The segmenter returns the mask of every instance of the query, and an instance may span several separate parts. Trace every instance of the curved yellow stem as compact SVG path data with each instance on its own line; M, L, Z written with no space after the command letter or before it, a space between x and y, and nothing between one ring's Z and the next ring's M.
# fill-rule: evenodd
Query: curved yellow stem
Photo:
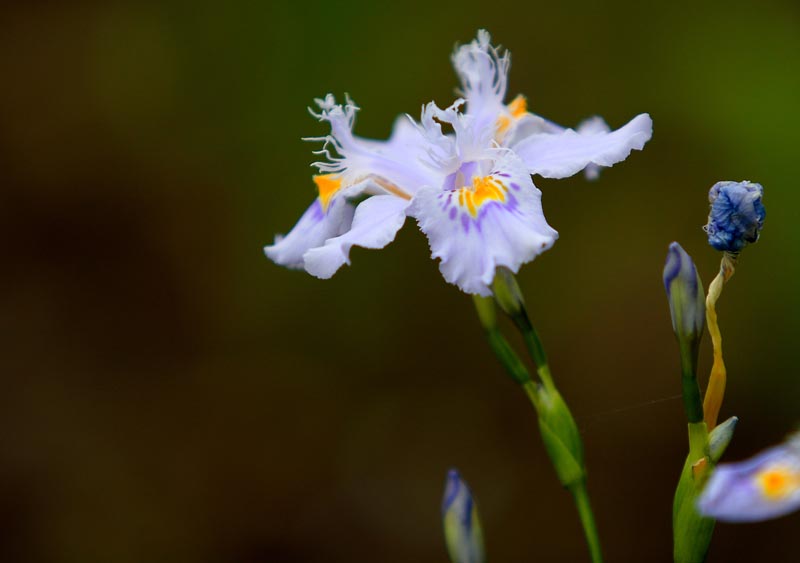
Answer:
M736 255L725 253L722 259L719 273L711 283L706 300L706 318L708 330L711 337L713 349L713 364L703 404L704 416L709 431L715 427L717 422L719 413L724 396L727 378L722 349L722 339L717 320L716 303L722 292L724 285L735 272Z

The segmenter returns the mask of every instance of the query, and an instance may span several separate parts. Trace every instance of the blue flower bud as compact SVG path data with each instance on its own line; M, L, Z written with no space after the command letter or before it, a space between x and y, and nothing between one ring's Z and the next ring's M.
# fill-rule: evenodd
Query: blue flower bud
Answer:
M442 514L445 538L448 552L452 563L481 563L485 562L483 536L477 509L470 490L456 469L451 469L448 473L442 507Z
M739 182L726 181L717 183L709 190L709 199L711 206L708 223L704 228L708 236L708 243L718 251L739 252L748 244L757 241L765 219L765 209L762 203L763 187L759 184L748 182Z
M703 331L705 323L705 301L702 283L691 258L677 242L673 242L669 247L667 258L663 273L663 279L670 307L673 329L681 345L698 343Z

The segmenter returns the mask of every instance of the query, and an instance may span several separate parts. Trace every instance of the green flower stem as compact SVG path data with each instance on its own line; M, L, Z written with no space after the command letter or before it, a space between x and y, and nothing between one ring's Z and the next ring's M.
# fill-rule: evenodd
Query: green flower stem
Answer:
M569 488L574 498L577 509L579 514L591 555L592 562L602 562L602 553L598 534L589 498L585 479L573 486Z
M514 381L522 385L531 382L531 378L527 369L500 331L496 324L496 315L494 301L490 298L486 298L474 295L473 300L480 320L485 330L488 343L500 362Z
M688 424L688 430L690 451L686 459L676 491L673 503L673 554L675 563L704 563L715 527L715 520L701 516L697 511L696 504L706 479L713 469L716 460L724 450L724 446L718 451L716 459L712 456L708 429L705 421Z
M692 464L696 463L704 458L710 458L709 449L709 435L706 423L702 422L692 423L688 424L689 444L690 449L689 454L689 460Z
M558 463L554 458L554 463L562 483L567 482L566 487L572 495L578 512L590 553L592 562L599 563L603 561L599 537L588 493L584 468L571 468L578 473L573 477L569 477L570 466L569 459L563 464L567 469L561 471ZM531 381L524 385L524 389L531 402L539 413L545 406L541 404L542 389L539 383ZM543 432L543 438L548 446L548 436ZM545 424L540 417L540 425ZM545 370L549 373L547 366L543 366Z
M549 368L546 354L542 343L537 332L530 321L526 312L523 308L521 312L512 319L522 335L529 354L537 367L537 373L545 386L551 389L555 389L554 382Z
M602 557L599 538L586 486L583 446L577 426L566 404L555 386L547 361L545 350L524 308L520 291L510 273L503 277L502 287L494 286L498 304L507 313L521 333L529 353L536 365L539 381L533 380L522 362L498 329L494 301L490 298L474 296L474 302L490 346L508 373L523 389L537 412L540 430L545 447L560 481L571 493L575 502L584 531L593 563L602 563Z
M697 500L707 477L713 469L714 460L711 456L709 430L704 418L704 409L697 378L697 340L692 343L681 343L680 350L682 378L682 391L688 426L689 451L677 486L673 503L673 558L676 563L701 563L705 561L715 525L715 520L699 515L696 506Z
M696 360L697 354L695 350L686 350L682 345L681 349L682 387L683 401L688 423L693 424L704 421L703 402L696 375Z
M538 413L542 410L542 406L539 398L541 394L541 383L530 381L523 384L523 389L532 404L537 412Z
M701 490L700 481L701 476L695 477L695 462L691 462L693 457L691 453L686 459L676 490L673 505L673 558L676 563L703 563L706 558L715 526L715 520L701 516L696 509L697 500Z
M499 268L493 286L496 302L511 319L522 335L528 352L537 368L537 372L543 383L549 388L555 388L548 366L548 361L544 347L528 315L524 305L524 299L521 291L512 272L504 268Z

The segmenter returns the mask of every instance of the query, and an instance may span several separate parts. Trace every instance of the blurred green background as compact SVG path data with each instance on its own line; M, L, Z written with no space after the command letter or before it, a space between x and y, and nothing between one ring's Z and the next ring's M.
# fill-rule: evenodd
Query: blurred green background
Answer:
M305 111L315 96L349 92L361 107L356 133L385 138L395 116L431 100L448 105L457 82L448 58L456 41L468 42L482 26L514 53L509 94L526 93L532 110L567 126L597 112L616 128L643 110L655 119L654 140L592 185L579 176L561 182L538 180L548 220L562 235L554 249L523 269L520 279L560 384L585 437L594 505L608 561L670 561L670 501L686 450L677 357L660 275L668 243L676 239L692 254L707 284L715 274L719 256L705 244L706 191L715 181L748 179L765 185L768 216L761 242L747 250L719 305L730 380L722 415L742 418L727 459L740 459L778 441L800 420L797 347L800 325L797 153L800 138L800 4L791 0L723 3L571 2L529 3L332 2L248 3L29 2L0 8L0 228L3 244L0 308L0 559L4 562L445 562L438 508L447 467L458 466L478 496L492 561L585 561L585 547L569 495L559 488L539 440L531 407L498 366L484 343L468 297L444 283L413 220L384 252L353 250L353 264L327 282L277 267L263 257L262 246L289 229L314 196L311 147L299 138L325 132ZM798 515L760 525L718 525L709 561L796 561ZM710 366L707 341L701 355L704 375Z

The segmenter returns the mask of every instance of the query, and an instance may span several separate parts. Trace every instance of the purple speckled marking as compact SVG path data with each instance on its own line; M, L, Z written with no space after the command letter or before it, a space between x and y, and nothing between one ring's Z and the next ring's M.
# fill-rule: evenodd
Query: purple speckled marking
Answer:
M450 220L454 220L457 214L457 210L456 207L451 207L453 208L450 208L449 216Z
M447 197L444 201L444 205L442 207L443 212L445 210L450 206L452 197L452 192L447 193ZM440 196L440 200L441 198L443 196Z
M513 190L518 191L520 190L520 186L516 183L512 182L511 181L510 186Z
M494 173L495 175L507 178L511 177L510 176L510 174L502 172L498 172L500 173Z
M461 222L465 233L469 233L469 230L470 220L467 214L466 213L461 215Z
M479 233L482 232L481 225L483 219L489 212L489 210L496 207L502 210L502 212L506 212L517 215L520 215L519 202L513 195L509 193L505 202L491 201L483 204L480 208L477 216L474 220L475 227Z

